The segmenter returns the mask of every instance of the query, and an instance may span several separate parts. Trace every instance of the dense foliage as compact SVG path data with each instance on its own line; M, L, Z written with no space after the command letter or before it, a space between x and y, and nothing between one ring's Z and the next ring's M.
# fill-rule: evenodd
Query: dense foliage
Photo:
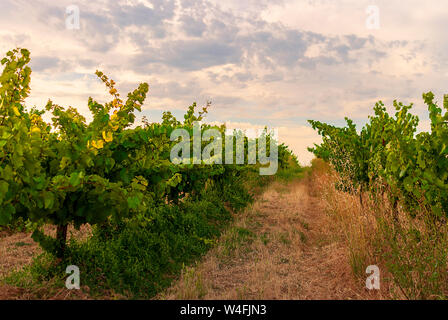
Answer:
M369 122L358 132L352 121L346 118L347 126L340 128L317 121L309 121L314 129L323 137L323 143L310 149L317 156L331 163L335 169L342 177L342 183L338 186L348 191L379 190L383 193L386 191L396 207L399 200L410 213L414 214L418 211L430 212L431 216L441 218L448 215L448 112L443 113L441 108L434 102L434 94L430 92L423 95L424 101L428 107L431 124L431 132L423 132L416 134L419 118L409 112L413 105L406 106L394 100L395 116L390 116L381 101L377 103L374 109L375 115L369 117ZM444 109L448 111L448 99L445 95L444 104Z
M33 237L47 251L63 258L66 248L67 228L71 223L77 228L84 224L97 225L118 224L124 219L131 218L160 206L176 204L187 198L194 199L199 197L202 190L216 186L223 188L234 186L240 177L255 167L248 164L249 147L260 144L256 138L253 145L246 137L244 141L245 160L240 164L211 164L193 158L194 154L189 157L187 162L177 163L170 162L170 151L181 139L171 139L171 135L175 129L185 129L192 137L198 123L208 111L209 104L196 115L196 104L190 106L182 121L178 121L170 112L164 112L162 123L151 123L145 120L143 126L134 126L136 110L140 112L149 89L148 84L143 83L123 100L115 87L115 82L99 71L95 73L105 85L111 96L112 101L102 104L89 97L88 104L93 120L89 122L74 107L64 108L49 101L44 110L27 109L23 103L30 90L30 53L25 49L14 49L1 62L4 67L0 80L0 204L0 225L7 225L19 219L29 222L33 228ZM280 167L286 167L296 160L286 146L280 145ZM57 226L56 239L45 234L42 230L44 223ZM213 126L200 123L199 132L204 137L205 130L213 128L224 134L225 126ZM263 133L268 137L267 155L275 151L270 147L277 144L267 130ZM217 143L222 143L222 157L226 152L224 142L212 137L206 137ZM51 124L45 122L42 117L47 111L51 114ZM203 149L208 142L205 137L198 148ZM190 141L193 150L199 146Z

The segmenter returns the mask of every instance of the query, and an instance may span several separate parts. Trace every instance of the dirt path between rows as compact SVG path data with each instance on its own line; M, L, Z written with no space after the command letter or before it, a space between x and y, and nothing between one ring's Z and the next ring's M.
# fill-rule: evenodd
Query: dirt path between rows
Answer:
M185 268L181 277L172 287L157 297L159 299L324 299L379 299L376 294L367 290L362 280L353 277L347 256L347 250L342 240L332 232L329 219L319 205L319 200L310 194L307 179L286 184L273 183L253 206L237 217L236 223L221 238L218 245L207 254L195 267Z
M236 215L236 219L220 238L216 246L211 250L194 266L185 268L180 278L167 290L158 295L156 299L281 299L287 300L304 299L381 299L376 293L366 290L362 279L355 279L350 268L347 247L331 226L331 221L325 213L318 198L310 194L308 180L303 179L286 184L274 181L250 208ZM31 262L33 256L41 251L26 232L0 237L0 277ZM0 299L33 299L37 297L35 292L6 285L0 285ZM62 293L52 294L44 292L37 296L44 299L67 299L64 289L60 289ZM74 299L87 297L70 297Z

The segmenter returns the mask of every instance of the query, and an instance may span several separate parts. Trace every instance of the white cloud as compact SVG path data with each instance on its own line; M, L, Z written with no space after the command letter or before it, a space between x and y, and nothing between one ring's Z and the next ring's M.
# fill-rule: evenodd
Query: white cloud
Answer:
M187 0L166 1L162 0L79 1L81 30L65 30L65 7L73 3L68 0L53 2L34 0L32 6L25 0L2 0L0 4L0 51L4 52L18 45L31 50L33 62L32 93L27 102L32 105L43 106L49 98L62 105L77 107L87 116L87 97L92 96L100 101L107 100L107 91L93 75L96 69L100 69L117 81L119 89L130 91L141 82L149 82L150 92L143 113L154 115L163 110L173 110L178 113L195 100L201 105L210 99L213 103L208 118L212 121L223 121L263 127L267 126L280 128L279 136L298 154L301 163L307 163L311 157L305 148L320 140L305 120L312 119L341 123L344 116L353 117L358 124L365 121L375 102L380 99L389 105L395 98L406 103L415 102L415 110L423 124L427 122L426 109L421 100L422 92L433 90L439 98L444 93L448 66L448 40L445 35L448 7L443 0L434 0L428 3L415 0L403 1L376 0L380 13L380 30L370 30L365 27L366 9L373 1L355 0L295 0L285 1L249 0L245 1Z

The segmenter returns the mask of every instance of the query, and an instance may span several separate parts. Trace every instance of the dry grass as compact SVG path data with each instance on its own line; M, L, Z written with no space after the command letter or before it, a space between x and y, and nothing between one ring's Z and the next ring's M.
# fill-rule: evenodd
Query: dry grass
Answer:
M10 234L5 232L1 238L0 236L0 279L13 270L17 270L22 268L26 265L30 264L33 258L34 257L42 252L38 245L31 237L31 233L25 233L23 232ZM79 231L70 226L68 232L68 240L73 237L77 239L87 239L91 234L91 227L88 225L83 225ZM44 230L45 234L55 237L56 233L56 228L53 226L45 226Z
M159 294L155 299L367 299L444 298L448 293L448 270L446 263L448 252L448 225L432 226L423 220L424 213L412 220L407 213L400 209L397 224L392 217L392 207L386 198L376 202L364 195L362 207L358 196L335 190L334 185L338 178L324 163L318 163L311 175L299 181L287 183L273 182L253 205L234 217L235 221L220 238L216 246L205 255L196 265L185 267L178 281L165 291ZM30 263L32 258L41 251L27 233L0 236L0 278L9 272ZM39 298L48 299L88 299L88 293L71 293L64 289L57 292L32 292L8 286L0 286L0 299L20 298L25 299ZM366 268L370 265L377 265L381 272L381 290L370 291L365 288ZM88 237L91 229L87 227L73 235L78 238ZM418 230L420 239L416 242L408 230ZM46 233L54 235L55 229L47 228ZM435 273L438 277L428 281ZM112 294L106 299L117 298Z
M363 194L363 205L360 201L359 194L351 194L334 189L334 185L339 179L337 175L325 165L321 163L319 168L315 170L309 180L309 188L310 192L319 202L326 217L327 223L323 224L325 229L324 233L329 234L339 238L339 242L344 243L349 265L352 273L360 285L364 284L367 277L366 270L367 266L372 265L378 266L380 270L380 278L381 290L370 291L368 297L376 299L389 299L393 298L390 292L391 283L387 280L389 276L383 262L377 254L376 246L378 238L378 230L377 219L378 215L390 215L387 211L390 207L385 198L379 206L375 203L365 194Z
M447 263L448 249L448 225L442 221L435 222L428 218L433 216L430 212L418 211L412 217L399 204L395 220L393 206L388 200L387 193L374 197L370 194L363 194L363 205L360 204L359 194L350 194L336 190L333 185L339 180L338 176L322 163L317 163L320 167L313 171L313 175L310 179L310 193L317 198L329 220L325 225L328 229L325 233L337 235L345 242L348 252L349 263L354 275L361 281L365 280L365 270L368 265L376 265L380 268L381 276L381 290L376 293L378 298L393 299L443 299L448 296L448 267Z
M6 233L6 231L0 239L0 280L11 272L20 270L31 263L34 257L42 253L42 250L36 242L31 238L31 233ZM32 289L18 288L8 285L0 284L0 300L11 299L20 299L24 300L33 299L87 299L89 295L84 292L89 288L82 288L86 290L67 290L65 287L58 290L48 290L48 288ZM68 239L73 237L77 239L87 239L91 234L91 226L85 225L76 231L73 227L69 227L68 234ZM45 234L55 237L57 229L53 226L45 226L44 230Z
M259 200L242 214L236 217L236 222L222 237L217 246L208 253L202 261L195 266L187 269L173 286L156 298L160 299L361 299L382 298L377 294L372 294L365 289L365 284L358 281L352 275L346 243L342 239L338 228L326 214L320 199L309 192L310 180L294 181L288 185L277 183L272 184Z
M30 234L24 233L17 233L1 238L0 241L0 278L4 276L11 271L21 268L25 265L30 264L33 258L36 254L40 252L38 245L31 239Z

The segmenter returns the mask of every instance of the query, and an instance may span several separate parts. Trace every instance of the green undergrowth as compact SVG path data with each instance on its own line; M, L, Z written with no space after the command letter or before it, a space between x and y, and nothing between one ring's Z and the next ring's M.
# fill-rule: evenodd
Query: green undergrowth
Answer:
M279 181L282 182L288 183L294 180L300 179L304 177L310 169L306 167L295 166L289 168L281 169L277 172L276 176Z
M29 232L32 230L31 225L29 221L22 218L18 218L18 219L12 222L5 226L0 226L0 232L12 233L23 232Z
M69 265L77 265L80 270L81 288L87 286L92 297L103 297L112 293L132 299L141 299L150 298L169 285L180 273L183 266L192 263L208 251L217 241L221 233L232 220L233 215L254 201L255 194L268 185L272 178L249 175L225 187L212 187L193 198L175 205L168 204L152 208L145 213L137 215L118 224L110 223L93 227L93 236L84 241L70 240L66 257L61 263L55 263L55 258L46 252L35 258L32 264L19 271L12 272L2 281L8 284L31 289L37 289L43 286L59 288L64 286L66 277L65 268Z
M223 230L231 226L233 215L244 209L256 199L273 180L285 181L286 172L282 172L278 177L260 176L254 172L248 174L225 187L211 187L195 197L176 204L168 204L149 209L146 213L137 215L118 224L110 223L93 227L91 237L85 240L70 240L65 260L58 263L51 254L45 253L36 257L32 264L19 271L12 272L2 281L7 284L38 291L44 287L49 291L64 287L67 276L65 270L68 265L77 265L80 271L81 289L89 288L89 295L94 298L121 297L132 299L146 299L154 297L157 293L170 285L172 281L178 277L184 266L192 264L216 244ZM288 171L296 177L297 171Z

